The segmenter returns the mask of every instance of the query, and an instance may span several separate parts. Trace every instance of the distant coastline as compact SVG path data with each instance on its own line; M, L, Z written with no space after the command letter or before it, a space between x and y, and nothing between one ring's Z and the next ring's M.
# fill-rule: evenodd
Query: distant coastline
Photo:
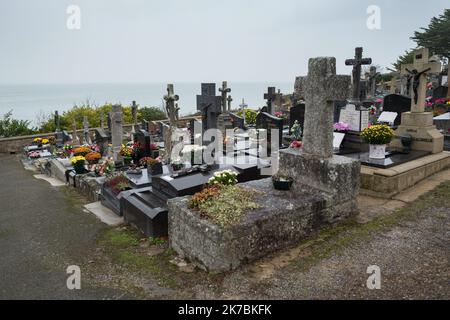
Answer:
M166 91L166 83L160 83L97 83L75 84L0 84L0 116L11 110L14 118L31 121L33 125L38 123L41 117L47 116L57 110L62 113L76 105L88 104L93 105L102 105L106 103L120 103L128 106L134 99L140 106L163 106L163 96ZM294 88L294 81L290 82L228 82L233 100L232 105L237 108L241 102L243 97L250 108L258 108L265 104L264 95L268 86L274 86L283 93L292 93ZM201 83L197 82L174 82L175 92L181 97L179 102L182 116L196 112L196 95L200 94ZM217 90L221 84L217 82Z

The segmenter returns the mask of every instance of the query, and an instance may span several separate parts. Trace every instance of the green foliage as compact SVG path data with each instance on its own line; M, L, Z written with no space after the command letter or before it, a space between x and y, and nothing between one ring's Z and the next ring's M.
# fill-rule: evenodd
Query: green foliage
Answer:
M442 58L450 59L450 9L445 9L443 14L432 18L427 28L421 28L422 31L416 31L411 39L415 41L419 46L427 48L433 53L438 55Z
M397 60L393 65L397 71L401 69L401 65L406 64L412 64L414 60L414 49L408 49L410 50L405 50L405 53L397 58Z
M260 207L257 203L253 202L255 195L259 193L257 190L249 189L235 185L233 186L224 186L220 187L219 191L216 195L198 203L197 208L202 216L213 221L216 224L223 228L226 228L239 223L243 215L249 210L256 209Z
M392 80L393 78L393 74L391 73L388 73L384 74L380 74L379 79L377 81L381 82L385 83L383 82L388 82Z
M37 128L30 128L31 121L20 120L12 119L12 110L3 115L3 119L0 119L0 137L11 137L16 136L29 135L33 134L37 132Z
M112 104L107 104L100 106L92 106L87 103L87 104L79 106L75 106L71 109L63 112L60 116L61 129L71 130L73 121L75 120L78 129L83 128L83 120L84 116L87 116L90 128L99 127L101 123L101 116L103 113L105 124L107 126L107 117L112 108ZM150 121L165 119L166 117L165 113L158 107L144 107L139 109L137 117L140 122L143 119ZM53 115L49 115L41 125L40 132L54 132L56 128ZM123 117L124 123L132 123L132 119L131 106L123 106Z
M138 120L140 121L145 120L150 121L163 120L167 118L165 112L161 109L157 107L143 107L138 110Z
M247 124L256 124L257 111L252 109L245 109L246 115L246 119L245 119ZM237 115L241 117L243 116L243 111L241 110L237 112Z

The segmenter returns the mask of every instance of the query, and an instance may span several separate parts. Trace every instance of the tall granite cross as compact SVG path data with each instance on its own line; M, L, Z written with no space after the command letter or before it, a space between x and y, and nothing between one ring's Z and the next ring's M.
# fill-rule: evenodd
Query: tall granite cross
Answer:
M112 147L114 161L120 161L121 159L120 152L123 141L123 114L121 105L113 105L112 110L110 114L111 126L110 128Z
M344 64L348 66L353 66L352 77L352 99L356 101L360 101L361 83L361 65L369 65L373 62L371 58L362 58L363 50L362 46L355 48L355 59L347 59Z
M231 103L233 100L232 96L230 94L227 99L228 111L232 110L231 109Z
M375 96L376 90L376 80L377 78L380 74L377 70L376 66L371 66L368 75L368 91L369 95L373 98Z
M86 144L91 144L91 140L89 134L89 125L88 118L89 117L85 116L83 118L83 143Z
M222 101L222 110L223 112L227 112L227 96L231 91L231 90L227 85L227 81L223 81L222 84L222 88L219 88L220 93L221 91Z
M132 128L134 132L136 131L137 123L137 118L138 104L137 106L136 101L132 101L131 111L132 113L132 118L133 124Z
M210 129L217 129L217 119L218 115L222 113L221 104L222 100L221 96L216 96L216 83L201 83L201 95L197 95L197 110L202 111L202 127L203 133Z
M246 124L246 109L248 106L245 102L243 97L242 102L239 106L241 108L242 112L242 116L244 125Z
M179 96L174 94L174 88L173 84L167 84L167 95L164 96L165 104L167 115L169 119L169 126L168 131L165 135L165 149L166 153L165 157L166 161L170 160L173 147L172 135L175 131L177 127L178 121L179 110L177 102L179 100Z
M267 101L267 106L269 115L270 114L272 114L272 104L274 100L275 100L277 96L276 89L275 87L268 87L268 92L264 94L264 99L268 100Z
M306 104L303 141L303 152L310 155L321 158L328 158L333 156L333 128L334 106L334 100L345 100L347 96L350 83L350 76L340 75L336 75L336 59L329 57L314 58L309 60L308 75L304 81L305 97Z
M55 120L54 118L55 126L55 132L59 132L61 131L60 124L60 119L58 111L55 111Z
M409 90L411 94L411 112L424 112L425 110L426 91L427 77L427 72L433 72L437 73L441 71L441 67L440 63L436 62L429 62L429 50L425 48L421 48L414 51L414 61L412 65L403 65L401 69L408 72L410 76Z
M80 140L77 133L77 126L76 121L77 120L73 119L72 126L72 131L73 129L72 136L72 141L74 145L80 145Z

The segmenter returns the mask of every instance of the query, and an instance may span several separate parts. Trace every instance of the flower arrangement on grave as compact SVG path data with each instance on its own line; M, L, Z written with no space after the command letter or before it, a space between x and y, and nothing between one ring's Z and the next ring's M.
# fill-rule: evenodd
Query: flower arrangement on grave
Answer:
M200 215L203 218L210 220L214 223L223 228L227 228L239 222L244 214L249 210L256 209L260 207L258 204L253 201L256 195L262 193L254 189L246 188L236 185L231 185L215 184L213 185L209 185L199 192L193 195L188 204L189 208L196 210Z
M85 158L91 165L93 164L97 164L98 162L101 158L101 154L97 152L91 152L87 154Z
M113 175L112 175L105 181L106 185L110 188L113 193L113 194L118 195L120 192L128 190L132 187L131 186L129 182L127 177L122 173L118 173Z
M233 185L237 184L238 180L237 179L238 173L232 170L222 170L224 171L219 171L214 173L213 177L212 177L208 180L208 184L213 185L219 185L217 184L224 185Z
M298 149L302 147L302 141L296 140L295 140L291 142L289 146L289 147L294 149Z
M390 143L392 139L394 136L394 131L387 125L374 125L367 128L362 131L361 136L364 141L369 144L373 144L384 145Z
M74 169L77 174L81 174L85 172L85 162L86 160L84 156L75 156L71 158L71 162L74 168Z
M341 122L339 122L334 124L333 129L338 132L345 132L343 133L350 131L350 127L347 123Z
M151 155L154 159L155 158L159 157L159 148L157 144L153 143L150 144Z
M280 112L275 112L274 115L278 118L283 119L287 119L286 115L282 112L278 111Z
M377 110L377 108L373 105L368 108L368 113L371 115L375 115Z
M70 157L72 155L73 151L73 146L69 144L64 144L62 149L63 151L63 155L66 157Z
M115 171L115 163L112 157L107 159L105 159L102 163L98 164L95 164L92 169L92 171L94 171L97 176L104 176L104 175L108 176L112 175Z
M179 171L183 169L184 168L184 164L181 159L176 159L178 160L173 160L171 163L171 167L173 171Z
M450 112L450 98L446 98L434 99L433 101L432 97L428 97L426 102L425 105L425 111L429 112L433 112L433 116L438 116L444 113L449 112Z
M88 153L92 152L91 148L86 146L82 146L73 149L73 154L76 156L83 156L83 157L87 155Z
M125 166L131 163L134 152L134 150L132 146L128 146L122 145L120 152L120 154L123 158Z
M159 157L155 158L147 157L147 161L146 159L147 165L147 170L148 174L153 175L158 175L163 173L162 159Z
M28 155L29 158L34 159L40 158L40 153L36 151L31 151L33 152L29 152Z
M93 152L100 153L100 146L97 145L97 144L93 144L89 146L92 151Z
M369 150L369 157L375 159L384 159L385 157L386 145L389 144L394 136L394 131L387 125L372 125L362 131L361 136L364 141L369 144L370 149Z
M293 125L291 129L291 131L293 135L296 140L301 140L302 134L302 129L300 124L298 120L295 120Z
M139 166L146 168L147 168L148 164L148 162L150 159L154 159L151 157L144 157L140 159L139 162Z

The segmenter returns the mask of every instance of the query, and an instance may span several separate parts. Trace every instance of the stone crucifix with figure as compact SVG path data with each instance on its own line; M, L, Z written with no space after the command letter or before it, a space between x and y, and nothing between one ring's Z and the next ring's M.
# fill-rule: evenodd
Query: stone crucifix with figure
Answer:
M345 65L349 66L353 66L352 77L352 101L360 101L361 93L361 71L362 65L368 65L372 64L372 58L363 58L363 48L358 46L355 50L355 56L353 59L349 59L345 60Z
M179 118L179 108L177 102L179 100L179 96L174 93L174 88L173 84L167 84L167 93L164 97L166 111L169 121L169 127L165 135L165 149L166 153L165 157L167 162L170 159L173 147L173 139L172 137L177 127Z
M267 107L268 111L266 111L270 114L272 114L273 110L272 109L273 102L274 102L278 94L277 95L276 88L274 87L268 87L268 89L267 93L264 94L264 99L268 100L267 101Z
M439 153L443 151L444 141L444 136L438 131L433 123L433 114L430 112L425 112L427 77L428 72L435 73L441 72L441 65L437 62L429 62L429 50L425 48L421 48L414 51L414 60L413 64L407 65L402 65L402 70L406 70L411 76L410 82L411 102L411 107L410 112L403 113L401 117L401 123L395 132L396 138L391 143L391 147L398 149L402 149L401 136L412 136L412 150L428 151L434 153Z
M223 81L222 83L222 87L218 89L221 93L222 99L222 112L227 112L228 94L229 92L230 94L231 90L227 85L227 81Z

